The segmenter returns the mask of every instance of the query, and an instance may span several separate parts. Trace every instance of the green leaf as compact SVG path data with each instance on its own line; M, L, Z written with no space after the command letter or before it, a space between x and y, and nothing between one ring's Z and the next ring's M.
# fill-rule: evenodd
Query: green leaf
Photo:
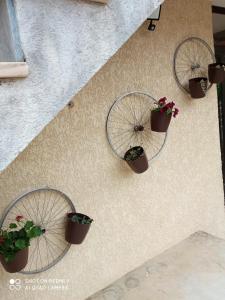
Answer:
M91 224L93 220L89 218L90 217L83 215L85 216L81 216L75 215L71 218L71 221L79 224Z
M19 249L24 249L26 247L26 243L25 240L21 239L19 239L15 242L15 246Z
M75 215L73 215L71 219L72 222L81 223L79 222L83 219L79 216Z
M9 240L13 240L14 238L14 232L12 231L8 233L8 238Z
M12 222L9 226L10 230L11 229L17 228L17 224L13 223Z
M24 228L23 228L19 230L18 233L18 238L26 238L27 234Z
M35 226L33 229L33 230L35 234L35 236L41 236L42 235L42 231L40 227L39 226Z
M10 239L6 240L5 239L4 246L6 248L11 248L9 247L13 246L13 240L8 240Z
M24 230L28 230L34 225L32 221L27 221L24 227L26 229Z
M172 113L172 109L168 109L166 112L167 116L168 115Z
M4 258L7 263L13 261L15 257L15 253L10 253L8 254L7 252L4 256Z
M3 231L2 235L5 240L8 236L8 233L5 229L5 231Z
M27 234L29 238L34 238L39 236L42 235L42 231L40 227L36 226L35 226L32 228L31 229Z

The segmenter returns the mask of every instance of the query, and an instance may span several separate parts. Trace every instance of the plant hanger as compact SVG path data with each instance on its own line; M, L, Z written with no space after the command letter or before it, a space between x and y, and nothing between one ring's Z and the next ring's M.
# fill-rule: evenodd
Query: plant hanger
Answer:
M211 88L212 84L208 84L208 65L215 62L215 57L213 52L209 45L205 41L200 38L196 37L189 37L180 43L176 49L175 54L174 52L173 69L175 78L178 85L185 93L191 94L192 85L195 89L195 85L197 85L197 94L195 98L199 98L204 97L207 91Z
M128 149L136 146L140 146L144 148L149 161L150 161L156 158L162 150L165 144L167 136L167 133L158 133L151 131L150 120L151 111L154 109L157 102L153 97L146 92L138 91L132 91L119 96L114 102L109 110L106 122L106 133L108 141L113 151L119 159L124 159L124 156Z
M65 217L69 210L75 212L75 208L71 200L62 192L55 189L47 188L41 188L39 189L32 190L24 194L17 199L13 201L5 211L0 222L0 227L4 229L19 215L24 217L26 219L31 219L36 224L41 227L43 234L31 242L28 260L26 267L19 273L28 274L36 274L47 270L59 262L65 255L70 248L70 244L64 239L65 225Z

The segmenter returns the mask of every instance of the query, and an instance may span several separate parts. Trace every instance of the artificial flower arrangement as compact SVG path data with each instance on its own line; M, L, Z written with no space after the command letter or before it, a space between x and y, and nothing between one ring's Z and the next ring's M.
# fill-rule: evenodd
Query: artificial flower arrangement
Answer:
M178 108L175 107L175 103L173 101L171 102L167 102L167 98L165 96L158 101L156 103L157 107L151 111L151 130L157 132L166 132L168 129L172 116L175 118L178 114L179 112Z

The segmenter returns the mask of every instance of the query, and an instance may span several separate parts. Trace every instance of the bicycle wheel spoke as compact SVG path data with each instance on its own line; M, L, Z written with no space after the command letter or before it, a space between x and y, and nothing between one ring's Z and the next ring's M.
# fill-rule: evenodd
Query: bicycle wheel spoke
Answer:
M55 253L51 251L54 251L54 247L53 249L50 243L49 243L46 237L44 237L47 245L48 245L48 249L51 256L52 261L56 260L55 259L54 254Z
M7 211L3 219L2 228L8 228L9 223L14 222L17 215L22 215L25 219L33 221L36 225L41 226L44 230L42 236L32 239L29 251L29 257L27 265L20 273L29 274L37 273L46 270L57 263L66 253L70 246L65 239L66 214L70 211L75 211L73 204L65 194L56 190L47 188L37 189L22 196L14 202ZM20 227L24 225L19 224Z
M36 239L35 242L36 240L36 246L31 255L29 258L29 263L30 267L29 268L29 272L31 269L32 265L35 255L33 254L35 254L38 247L38 243Z
M143 92L132 92L124 95L117 99L114 103L110 109L107 119L107 123L106 128L108 140L110 145L115 153L122 159L124 158L124 154L130 147L139 146L143 147L150 161L161 150L163 146L165 141L166 135L164 134L162 139L159 135L158 140L155 138L150 142L147 140L151 138L150 134L145 136L145 133L142 131L147 131L151 132L151 129L145 125L150 125L150 121L151 111L154 108L157 101L149 95ZM185 62L183 62L182 68L187 68ZM127 124L127 126L123 126L122 124ZM183 77L183 73L181 72L181 73ZM149 145L154 144L151 146Z
M42 223L44 224L46 216L48 215L49 211L49 206L51 203L52 191L48 198L50 200L47 201L47 205L45 211L45 213L43 217Z
M189 80L196 77L208 77L208 65L214 62L215 58L212 50L207 43L203 40L199 38L195 37L191 37L182 42L177 48L175 52L174 59L174 66L175 78L179 86L187 92L190 93L189 86ZM211 86L209 85L208 89Z

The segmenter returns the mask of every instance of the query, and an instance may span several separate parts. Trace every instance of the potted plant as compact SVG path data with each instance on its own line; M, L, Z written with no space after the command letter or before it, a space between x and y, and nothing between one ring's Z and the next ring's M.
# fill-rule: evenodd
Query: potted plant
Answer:
M189 85L190 93L192 98L201 98L205 97L207 91L208 83L208 79L205 77L196 77L198 78L193 78L189 80Z
M18 272L25 268L28 260L28 248L30 245L30 240L41 235L43 233L42 229L38 226L34 225L33 221L23 219L23 216L17 216L14 223L10 223L8 229L4 230L0 228L0 261L2 265L7 272L12 273Z
M220 63L213 63L215 64L210 64L208 67L209 81L212 83L217 83L215 84L222 83L225 79L225 65Z
M130 167L134 172L139 174L145 172L148 168L148 160L144 150L141 146L136 146L131 148L125 153L124 158L124 159Z
M93 219L92 219L86 215L79 213L74 212L72 213L68 213L67 215L67 219L65 237L66 241L70 243L71 244L81 244L85 238L89 230L90 226L93 221Z
M173 102L168 102L167 104L167 98L165 97L163 98L162 98L157 102L156 103L157 107L151 111L151 130L157 132L166 132L168 129L172 116L175 117L176 117L179 111L178 108L175 108L175 103Z

